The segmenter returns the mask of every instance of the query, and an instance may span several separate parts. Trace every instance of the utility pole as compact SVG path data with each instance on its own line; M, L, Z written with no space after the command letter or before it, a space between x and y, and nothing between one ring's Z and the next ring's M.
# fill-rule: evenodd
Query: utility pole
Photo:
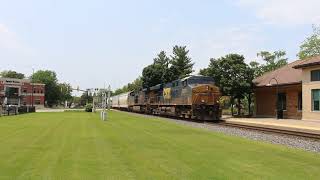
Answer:
M32 109L34 106L34 84L33 80L31 81L32 85L32 96L31 100L32 104ZM33 77L34 75L34 68L32 68L32 78L35 78Z
M101 112L101 120L104 121L106 120L106 112L107 98L106 89L104 88L102 92L102 106L103 110Z
M93 95L93 104L92 102L93 106L92 112L94 112L95 114L96 110L95 103L95 99L97 96L97 94L99 90L98 88L95 88L93 92L94 92Z
M107 101L108 105L108 110L110 110L111 104L110 95L111 97L111 87L109 84L108 89L108 103Z

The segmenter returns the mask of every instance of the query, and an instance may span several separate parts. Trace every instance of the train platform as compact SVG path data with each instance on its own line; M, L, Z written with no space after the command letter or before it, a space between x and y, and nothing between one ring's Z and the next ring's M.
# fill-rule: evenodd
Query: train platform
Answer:
M237 118L229 116L224 116L223 119L225 122L230 123L242 125L245 125L259 127L269 128L281 130L285 130L292 131L309 133L318 134L320 135L320 120L303 120L285 119L265 118Z

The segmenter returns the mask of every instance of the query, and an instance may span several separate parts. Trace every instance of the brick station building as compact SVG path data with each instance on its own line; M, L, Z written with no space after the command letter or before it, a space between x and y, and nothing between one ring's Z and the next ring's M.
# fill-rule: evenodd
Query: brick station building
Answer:
M28 79L22 79L4 78L0 78L0 105L8 105L27 106L31 106L33 105L37 107L44 107L45 101L45 84L35 83L30 83L32 82Z
M259 77L254 80L255 88L254 90L255 94L255 101L256 105L255 114L256 117L275 117L283 114L281 118L296 119L305 119L320 120L320 55L303 60L297 60L283 67L271 72L269 72Z

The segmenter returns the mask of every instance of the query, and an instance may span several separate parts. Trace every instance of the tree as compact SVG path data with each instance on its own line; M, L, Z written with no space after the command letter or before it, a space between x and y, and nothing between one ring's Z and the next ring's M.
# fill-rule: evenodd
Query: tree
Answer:
M131 91L137 91L141 89L143 84L142 78L140 77L139 77L136 79L131 83L129 83L121 88L117 89L116 89L114 93L111 94L113 95L117 95Z
M147 88L158 84L163 84L171 81L170 70L169 68L170 64L170 60L169 58L164 51L161 51L157 56L157 57L153 59L153 64L150 65L144 68L142 73L142 77L143 87Z
M41 83L45 84L45 98L48 106L51 107L55 104L57 104L60 99L60 90L58 85L58 81L56 75L57 74L53 71L47 70L40 70L36 72L31 76L32 83Z
M320 27L313 25L313 34L304 41L300 47L300 50L297 56L301 59L303 59L314 56L319 55L320 55Z
M262 58L262 60L266 63L260 65L258 62L254 61L250 63L253 68L255 68L255 76L257 77L262 75L267 72L273 71L284 66L288 64L288 58L285 58L286 54L286 52L284 51L276 51L272 53L271 53L267 51L262 51L259 53L257 53L257 56Z
M234 54L230 54L223 57L216 59L210 59L210 63L207 69L201 69L200 74L213 77L217 86L220 87L222 94L231 97L232 111L233 115L233 108L234 100L238 98L238 113L240 116L241 110L241 101L247 94L249 97L251 105L252 82L254 73L250 67L245 63L244 59L245 59L242 55ZM250 107L249 110L250 112Z
M25 77L26 76L22 73L19 73L15 71L9 70L7 71L2 71L0 74L1 77L5 78L9 78L24 79Z
M91 94L87 91L83 92L83 93L80 98L80 106L83 106L93 102L93 98L92 94Z
M143 87L145 88L154 86L162 83L162 72L159 66L155 64L151 64L143 69L142 75Z
M193 72L193 67L194 63L192 63L191 58L188 56L189 50L186 50L186 46L177 46L177 45L173 47L173 54L171 57L171 65L170 69L171 73L170 80L171 81L181 78L183 78L189 75Z
M62 102L68 101L72 100L72 88L70 84L66 83L59 83L58 86L60 90L60 96L59 100Z
M258 62L254 61L253 61L249 63L251 69L252 69L254 77L255 78L260 76L264 73L262 67Z
M170 67L169 69L170 63L170 58L167 56L165 51L161 51L154 60L155 69L161 71L157 74L161 74L161 77L158 77L161 79L161 83L167 83L171 81L172 81L170 77Z
M127 88L128 91L137 91L141 89L143 84L142 78L140 77L139 77L132 82L133 83L128 83Z

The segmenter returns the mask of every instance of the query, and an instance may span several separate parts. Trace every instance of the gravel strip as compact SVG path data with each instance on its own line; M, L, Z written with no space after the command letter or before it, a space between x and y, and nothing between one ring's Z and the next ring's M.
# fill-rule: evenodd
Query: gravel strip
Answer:
M174 122L181 124L198 128L202 128L230 135L242 137L253 140L266 142L274 144L286 145L284 146L301 149L308 151L315 152L320 152L320 140L317 140L301 137L286 135L279 134L267 132L263 132L255 130L251 130L240 128L223 126L218 124L204 123L195 122L175 119L158 117L158 118L169 121ZM138 114L137 115L152 117L154 118L154 116Z

